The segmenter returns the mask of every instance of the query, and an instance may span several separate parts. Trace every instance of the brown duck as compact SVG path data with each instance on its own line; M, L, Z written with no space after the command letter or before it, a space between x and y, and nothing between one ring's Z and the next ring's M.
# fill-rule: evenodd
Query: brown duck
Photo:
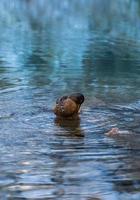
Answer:
M63 96L56 101L56 104L54 108L54 112L56 116L61 117L67 118L69 117L73 117L77 115L78 115L79 110L81 105L84 101L84 95L80 93L76 93L72 94L68 96Z

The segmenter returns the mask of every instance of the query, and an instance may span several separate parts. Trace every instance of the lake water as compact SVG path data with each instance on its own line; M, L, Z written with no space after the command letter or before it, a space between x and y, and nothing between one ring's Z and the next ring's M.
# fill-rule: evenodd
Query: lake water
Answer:
M136 0L60 0L26 0L21 1L15 0L1 0L0 5L0 127L0 200L23 200L27 199L34 200L39 199L44 200L48 199L67 200L140 200L140 194L140 3ZM62 95L73 92L82 92L86 99L81 109L80 118L76 120L56 120L52 110L56 99ZM117 127L131 132L112 138L107 137L104 133L113 127Z

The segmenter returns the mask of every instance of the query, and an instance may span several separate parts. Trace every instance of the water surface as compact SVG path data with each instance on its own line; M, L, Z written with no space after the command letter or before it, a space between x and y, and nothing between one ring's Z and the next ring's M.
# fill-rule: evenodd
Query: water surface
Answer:
M140 77L140 1L132 0L116 1L110 0L106 1L102 0L67 0L63 1L51 0L27 0L20 1L16 0L10 1L1 0L0 5L0 108L0 150L1 154L0 165L0 199L4 200L29 199L70 199L75 200L79 199L119 200L140 200L140 194ZM61 95L79 91L83 93L86 99L81 111L80 118L76 120L57 120L52 112L52 108L57 98ZM103 134L113 127L117 127L123 130L127 130L132 133L113 138L109 138Z

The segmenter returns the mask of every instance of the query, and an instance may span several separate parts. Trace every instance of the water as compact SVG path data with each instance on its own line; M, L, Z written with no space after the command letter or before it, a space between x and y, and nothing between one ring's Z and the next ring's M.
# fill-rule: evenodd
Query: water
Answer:
M140 78L140 2L135 0L127 0L121 1L105 0L67 0L63 1L51 0L27 0L20 1L16 0L10 1L1 0L0 6L0 110L0 199L4 200L31 199L41 199L104 200L140 200ZM85 94L86 100L81 110L80 119L74 120L57 120L52 112L52 108L57 98L63 94L67 94L77 91ZM125 134L115 138L109 138L103 134L114 126L124 130L128 130L131 134Z

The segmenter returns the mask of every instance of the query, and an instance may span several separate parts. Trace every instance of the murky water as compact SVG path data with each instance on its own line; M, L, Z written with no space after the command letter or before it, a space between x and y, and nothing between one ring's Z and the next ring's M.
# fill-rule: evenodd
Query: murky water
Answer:
M26 0L21 1L15 0L1 0L0 5L0 127L0 199L4 200L31 199L59 199L64 200L68 199L77 200L140 200L140 195L140 79L140 2L135 0L107 0L67 0L63 1L53 0ZM68 121L68 120L58 121L51 110L57 97L77 91L85 94L86 100L81 110L80 119ZM111 139L103 134L113 127L124 129L132 132Z

